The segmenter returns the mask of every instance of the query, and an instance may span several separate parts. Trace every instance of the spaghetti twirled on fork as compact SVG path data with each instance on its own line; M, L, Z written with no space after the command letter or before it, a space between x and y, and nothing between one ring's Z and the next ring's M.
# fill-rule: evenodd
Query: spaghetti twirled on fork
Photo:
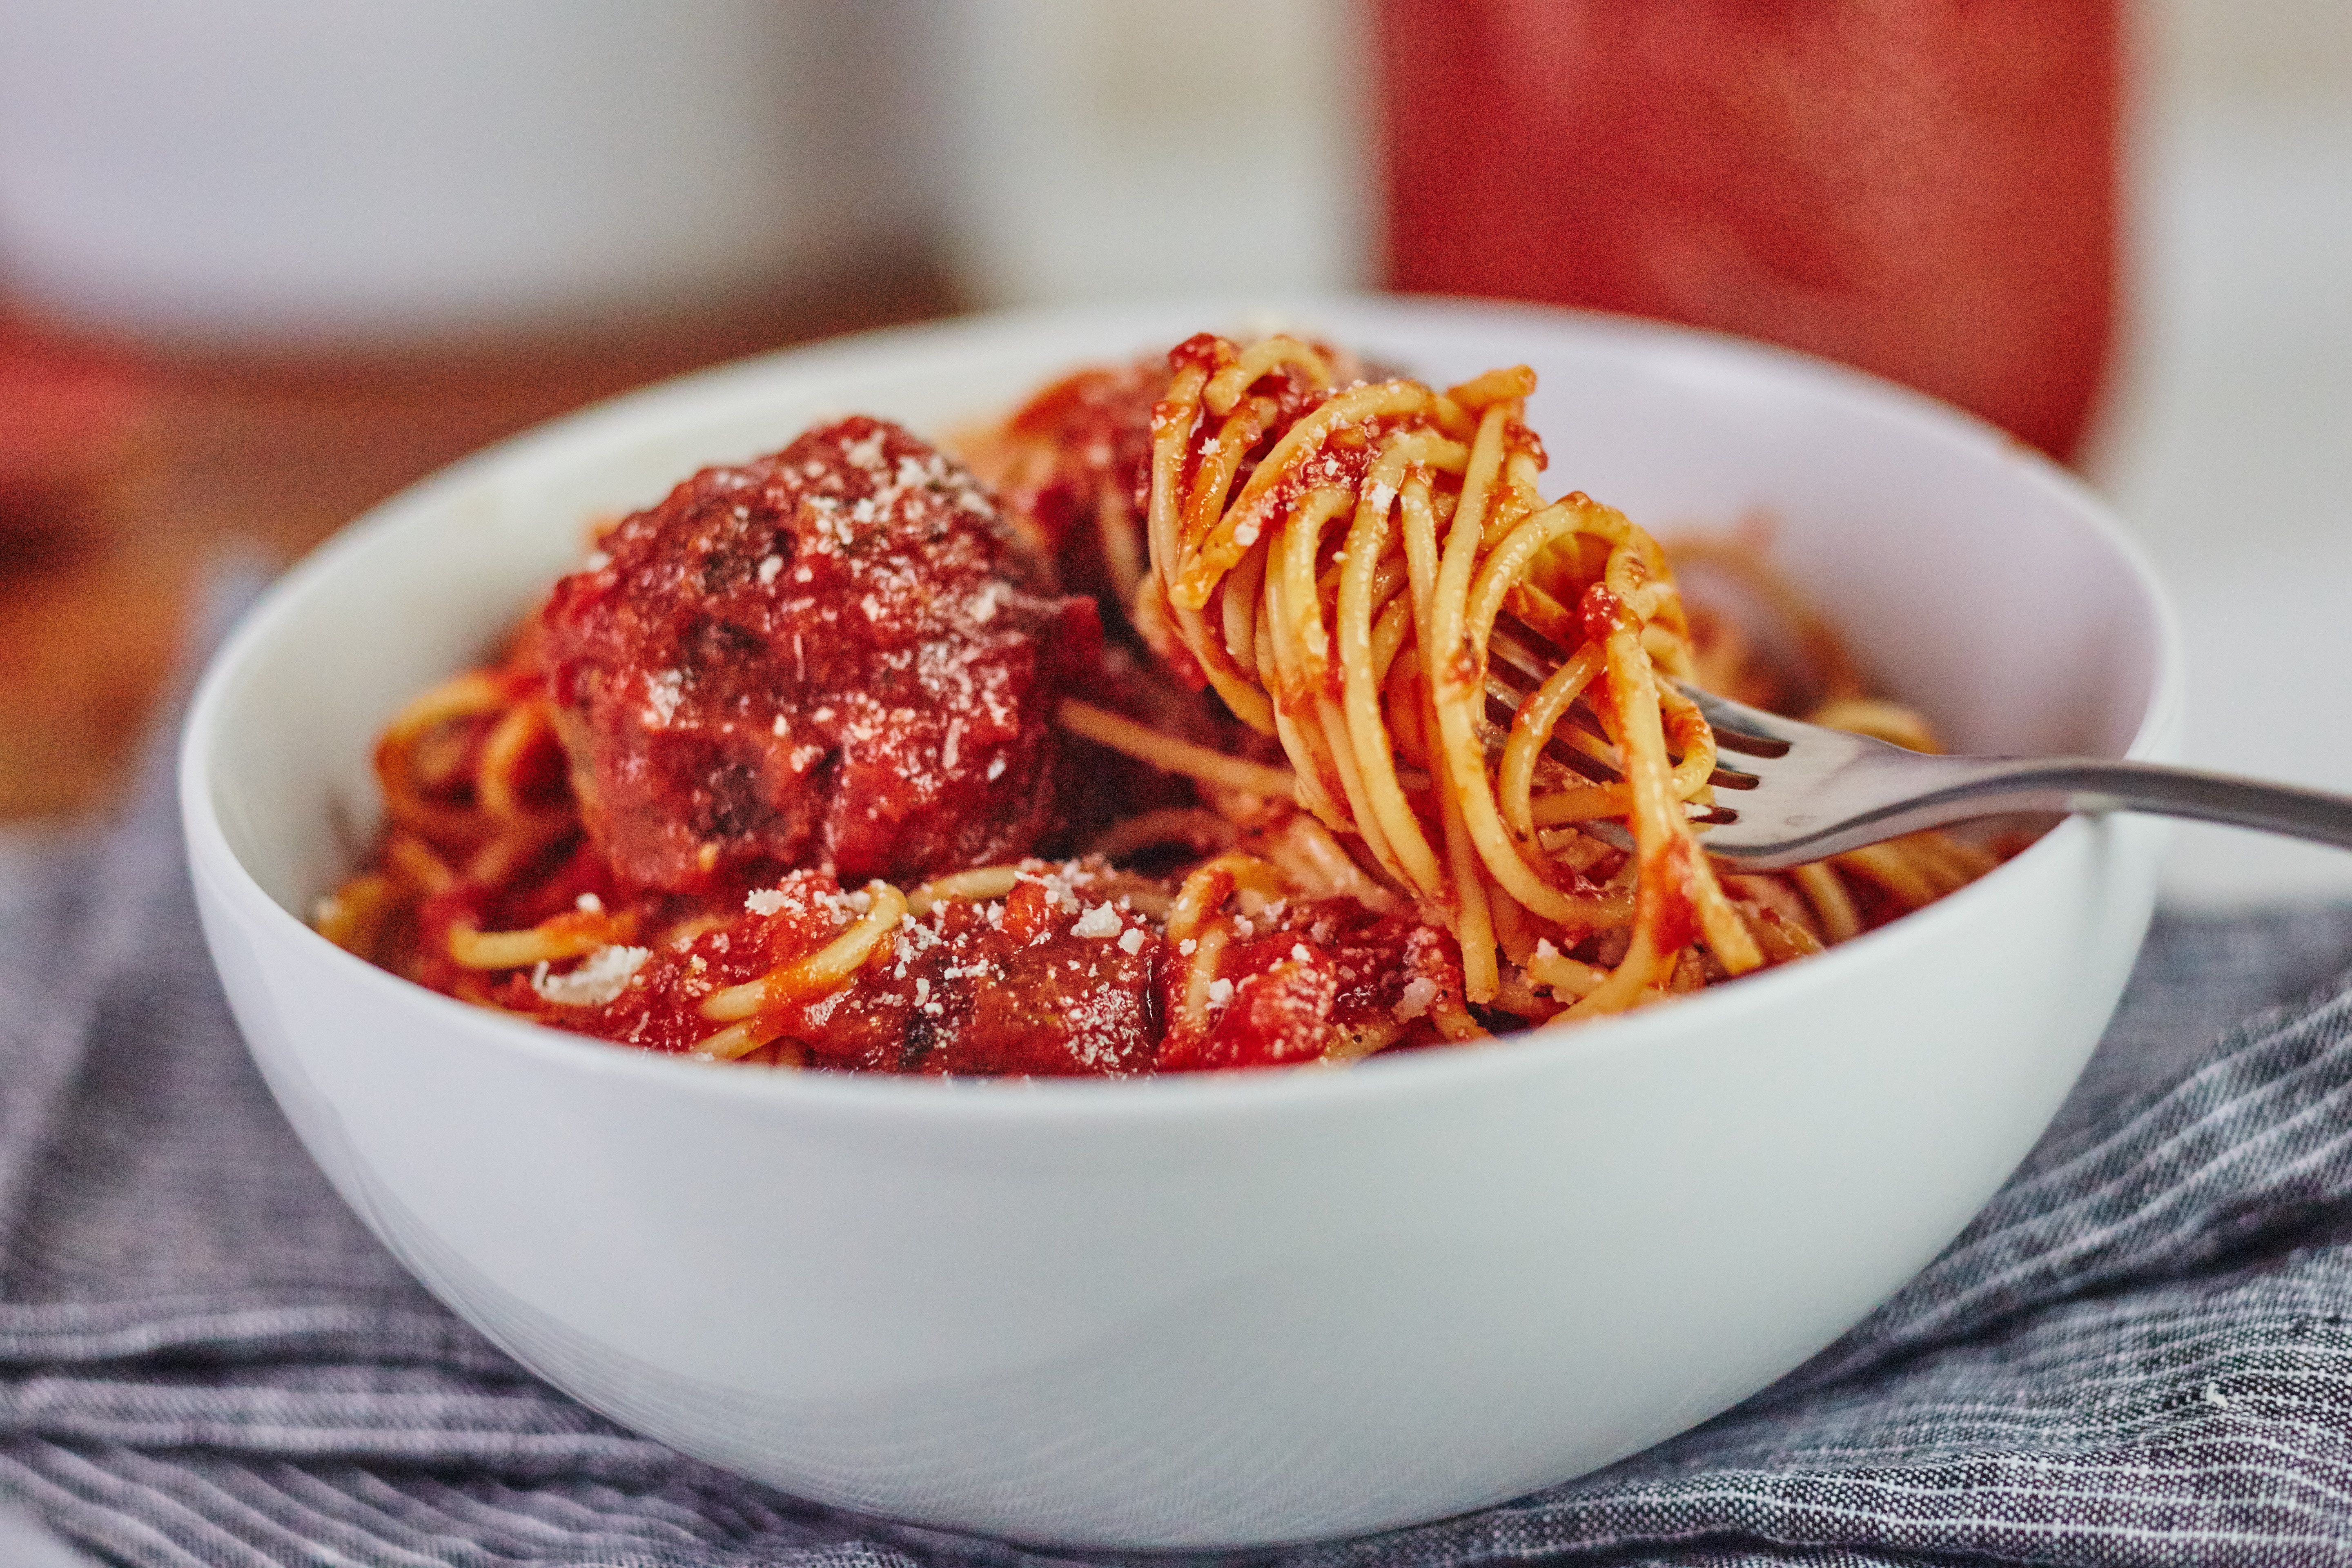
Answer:
M1803 951L1812 939L1769 901L1730 898L1701 851L1689 815L1708 803L1716 748L1699 710L1664 680L1697 675L1687 621L1662 547L1622 513L1576 491L1547 503L1535 489L1545 453L1523 416L1536 377L1526 366L1495 371L1443 392L1406 379L1335 387L1328 356L1299 340L1274 336L1244 348L1203 333L1172 353L1173 377L1154 417L1146 522L1151 574L1138 593L1134 619L1171 665L1193 668L1238 719L1277 739L1297 773L1298 804L1361 845L1381 873L1458 939L1468 1000L1522 1015L1605 1013ZM1490 658L1499 620L1517 641L1549 650L1550 670L1530 692ZM1798 879L1830 934L1851 933L1853 901L1826 871ZM1636 849L1622 864L1577 826L1603 818L1627 823ZM1906 879L1933 886L1980 867L1968 850L1940 845L1926 852L1942 874ZM1607 966L1567 955L1612 930L1627 935ZM1581 749L1619 776L1601 783L1559 758L1562 747ZM1598 720L1600 737L1567 721L1580 699Z

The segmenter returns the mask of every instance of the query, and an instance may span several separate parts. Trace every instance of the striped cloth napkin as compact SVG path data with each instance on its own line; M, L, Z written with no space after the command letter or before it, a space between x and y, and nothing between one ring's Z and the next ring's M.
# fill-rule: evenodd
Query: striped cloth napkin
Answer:
M0 1499L100 1559L142 1564L778 1564L871 1568L1074 1561L827 1510L731 1477L613 1426L532 1379L436 1305L376 1246L311 1167L248 1064L201 947L163 769L139 806L105 835L0 848ZM2120 1016L2077 1092L2028 1164L1944 1256L1863 1325L1786 1380L1696 1431L1601 1472L1479 1515L1358 1541L1249 1557L1333 1568L1455 1568L1540 1557L1570 1563L2297 1563L2352 1560L2352 909L2158 921Z

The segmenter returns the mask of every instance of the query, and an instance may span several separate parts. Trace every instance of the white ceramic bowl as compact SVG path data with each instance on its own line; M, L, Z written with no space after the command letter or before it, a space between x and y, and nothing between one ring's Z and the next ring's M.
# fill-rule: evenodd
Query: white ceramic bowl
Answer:
M521 1026L411 986L332 948L301 923L372 819L371 740L405 696L479 657L582 546L587 521L652 502L695 467L772 450L822 416L867 410L937 433L1080 362L1163 348L1201 327L1252 324L1233 301L989 319L886 334L741 364L594 408L484 454L389 502L286 576L219 654L187 724L182 787L197 894L228 996L284 1111L349 1202L438 1296L545 1378L633 1427L807 1498L1045 1542L1225 1546L1362 1532L1502 1500L1623 1457L1729 1406L1822 1347L1931 1258L2011 1172L2060 1103L2111 1012L2150 912L2157 832L2146 820L2071 821L1975 886L1826 956L1619 1021L1321 1072L1027 1085L797 1075L665 1058ZM2177 645L2147 570L2092 495L2061 470L1958 414L1853 373L1731 341L1602 319L1492 306L1343 299L1289 303L1276 316L1440 383L1523 359L1543 376L1530 416L1550 447L1550 489L1583 488L1660 531L1768 510L1781 523L1780 560L1829 606L1871 668L1967 749L2168 756L2176 732Z

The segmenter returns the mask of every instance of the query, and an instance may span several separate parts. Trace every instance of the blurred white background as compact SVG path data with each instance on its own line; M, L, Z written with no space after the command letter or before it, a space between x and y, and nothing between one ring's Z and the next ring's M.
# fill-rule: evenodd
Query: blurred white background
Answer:
M952 253L974 294L989 304L1026 304L1236 288L1280 290L1371 284L1372 112L1365 88L1371 40L1352 0L1191 0L1180 5L1104 3L1100 0L961 0L948 44Z
M940 197L924 6L903 0L832 5L820 0L404 0L390 5L318 5L311 0L12 0L0 9L0 257L16 292L65 317L189 341L367 336L541 323L757 286L778 274L823 274L930 221Z
M2130 153L2134 208L2126 338L2103 434L2088 466L2153 555L2179 608L2189 648L2191 762L2352 793L2352 6L2342 0L2147 0L2138 12L2140 103ZM2168 869L2167 894L2176 901L2229 904L2283 895L2352 897L2352 855L2215 828L2182 826Z

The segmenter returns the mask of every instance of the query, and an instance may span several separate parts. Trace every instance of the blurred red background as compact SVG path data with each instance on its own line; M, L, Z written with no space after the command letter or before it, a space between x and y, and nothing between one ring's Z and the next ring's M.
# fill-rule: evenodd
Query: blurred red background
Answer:
M2082 443L2107 362L2116 298L2118 37L2116 0L1381 0L1381 77L1385 100L1389 279L1396 288L1589 306L1719 328L1841 359L1947 397L2063 458Z

